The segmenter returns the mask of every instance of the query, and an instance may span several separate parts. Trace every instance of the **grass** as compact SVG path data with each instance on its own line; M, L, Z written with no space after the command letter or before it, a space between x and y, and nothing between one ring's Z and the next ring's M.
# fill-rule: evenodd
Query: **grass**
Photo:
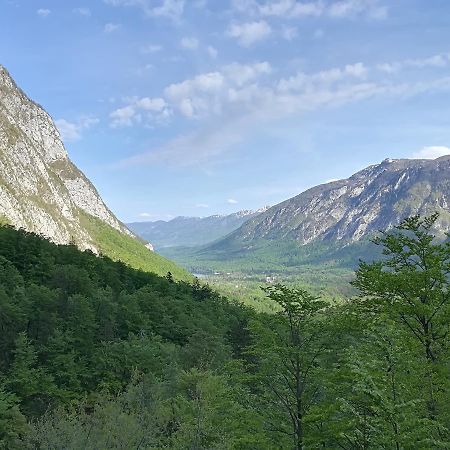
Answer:
M173 262L160 255L149 250L139 241L118 231L109 225L96 218L85 213L81 213L81 222L95 242L94 243L101 253L109 257L114 260L119 260L127 264L131 267L163 276L170 271L175 279L180 280L191 281L193 277L188 271L180 267Z

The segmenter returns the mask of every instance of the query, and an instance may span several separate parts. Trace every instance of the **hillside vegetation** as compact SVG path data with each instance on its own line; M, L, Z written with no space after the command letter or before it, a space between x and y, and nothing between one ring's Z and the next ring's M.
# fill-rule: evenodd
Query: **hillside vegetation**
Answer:
M262 314L226 299L200 283L175 282L169 273L165 278L131 268L122 263L77 250L75 246L58 246L32 234L6 227L0 228L0 449L48 448L231 449L444 449L449 447L450 409L448 399L449 378L450 244L436 242L431 233L435 218L422 220L416 216L380 238L377 244L384 249L384 257L375 263L360 263L353 285L362 295L331 306L306 290L277 284L265 288L266 299L276 305L276 313Z

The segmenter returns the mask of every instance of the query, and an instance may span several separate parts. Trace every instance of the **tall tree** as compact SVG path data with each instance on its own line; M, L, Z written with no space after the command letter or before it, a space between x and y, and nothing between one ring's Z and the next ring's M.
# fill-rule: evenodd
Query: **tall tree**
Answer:
M249 353L256 359L256 379L263 388L257 397L262 401L267 412L268 429L276 435L282 435L291 437L295 450L305 449L306 421L311 407L316 403L320 392L320 384L316 377L321 357L325 351L321 322L321 311L327 304L302 289L294 289L279 284L265 288L268 297L281 307L277 321L270 317L268 321L255 320L250 324L252 340Z
M431 420L435 420L444 412L448 388L447 366L450 310L450 242L437 239L433 232L437 225L437 214L426 218L414 217L406 219L392 230L383 233L373 241L383 247L383 259L370 263L361 262L353 283L373 306L378 305L378 310L385 312L407 330L420 346L422 350L428 413Z

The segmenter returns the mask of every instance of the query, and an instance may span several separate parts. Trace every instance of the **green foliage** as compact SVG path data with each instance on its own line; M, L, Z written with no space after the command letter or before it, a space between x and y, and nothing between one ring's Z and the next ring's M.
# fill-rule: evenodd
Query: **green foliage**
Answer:
M23 441L29 430L25 418L18 408L18 400L16 396L6 391L3 386L0 385L0 449L10 450L23 448Z
M271 324L255 320L250 327L252 343L249 349L249 354L256 362L255 378L262 388L258 393L258 401L265 417L269 430L288 446L289 436L292 440L291 447L300 450L304 448L306 428L312 426L309 414L320 395L320 386L318 374L322 356L325 351L325 336L320 315L326 304L302 289L290 289L280 284L265 289L270 299L281 307L277 321L271 320Z
M386 254L378 261L361 264L354 284L362 296L335 302L325 301L308 288L282 284L270 285L264 290L271 314L260 313L224 298L198 279L189 283L133 269L123 263L77 250L75 246L57 246L27 232L0 227L0 449L44 448L235 449L247 450L298 449L449 449L450 409L448 405L448 340L449 244L435 241L431 232L434 219L412 218L377 241Z

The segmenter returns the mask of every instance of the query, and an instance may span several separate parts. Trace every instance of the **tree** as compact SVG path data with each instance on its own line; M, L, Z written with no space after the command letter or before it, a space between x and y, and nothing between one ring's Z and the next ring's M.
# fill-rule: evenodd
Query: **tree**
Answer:
M21 413L18 407L18 400L16 396L6 391L2 385L0 385L0 449L10 450L23 448L22 438L29 431L27 426L25 417Z
M256 320L251 323L250 328L252 339L249 354L256 359L255 378L264 388L256 396L263 402L267 415L267 422L269 430L276 435L289 436L293 441L295 450L301 450L305 447L306 421L310 409L317 401L321 385L316 378L317 369L325 349L320 318L322 309L327 305L303 289L294 289L278 284L264 289L270 299L276 302L282 309L278 316L278 320L268 317L266 321Z
M383 311L406 329L422 350L428 413L430 420L436 420L441 413L440 406L444 407L448 382L446 360L448 353L448 347L450 308L450 242L438 242L432 231L437 225L437 215L425 218L417 216L406 219L391 231L384 232L373 242L383 247L384 259L370 263L361 262L353 285L357 287L370 304L374 306L374 311Z
M55 391L53 380L46 370L38 365L38 356L32 344L25 333L21 332L16 341L16 347L13 353L14 357L7 379L6 386L10 391L14 392L21 401L21 409L25 414L30 416L40 414L47 408L50 398Z

